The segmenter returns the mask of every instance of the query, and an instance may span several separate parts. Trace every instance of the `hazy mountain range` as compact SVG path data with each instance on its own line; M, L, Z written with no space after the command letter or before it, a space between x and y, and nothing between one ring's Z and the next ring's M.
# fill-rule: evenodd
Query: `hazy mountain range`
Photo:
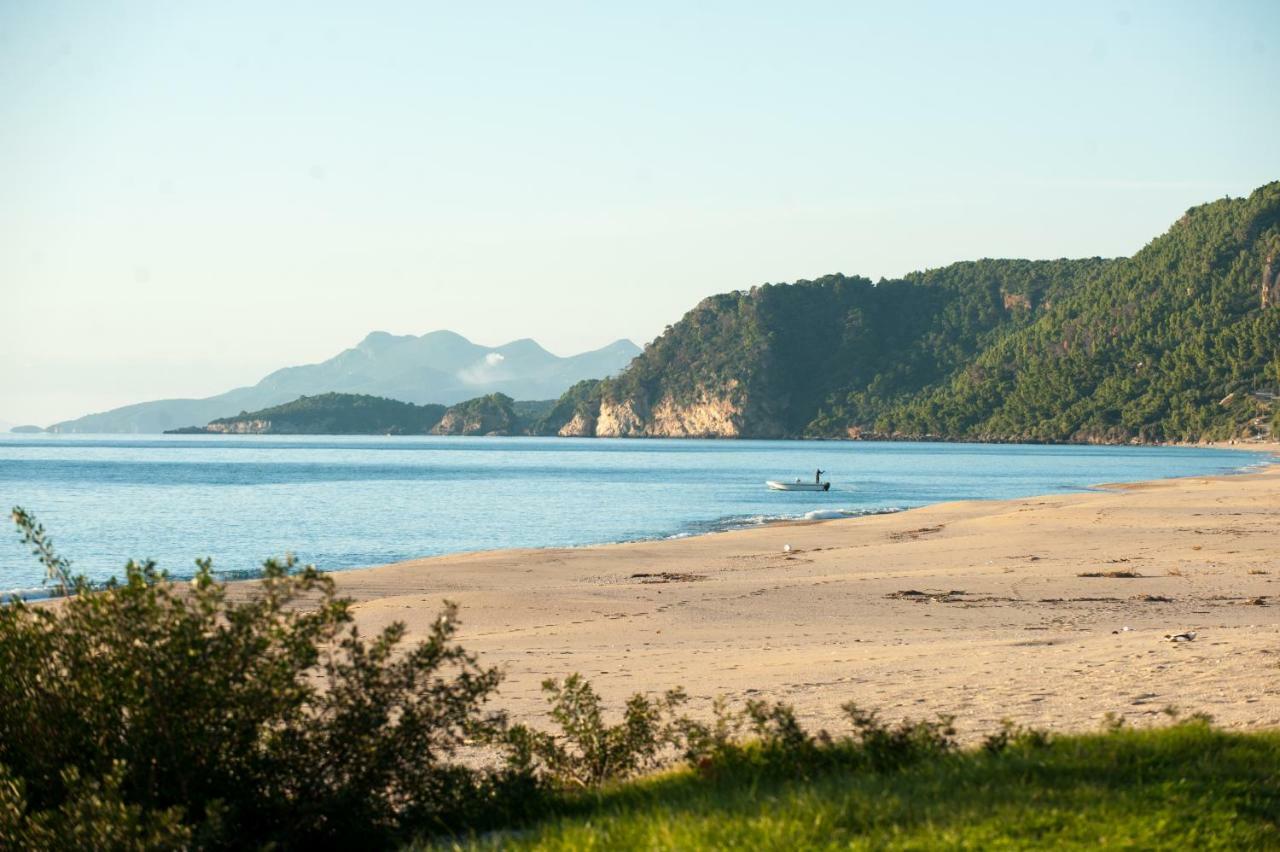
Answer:
M1042 261L995 259L961 262L879 282L841 275L735 291L706 298L640 352L629 340L571 358L557 358L527 339L488 349L449 332L399 338L380 332L324 363L280 370L258 384L208 399L149 402L57 425L56 431L147 432L196 425L312 395L339 392L445 406L471 400L453 412L425 412L360 428L420 430L438 413L437 432L626 437L824 437L1055 442L1153 442L1256 437L1280 433L1280 181L1238 199L1224 199L1193 207L1133 257ZM284 430L286 417L303 416L297 431L316 430L321 419L353 424L385 401L301 400L292 409L247 417ZM550 400L546 412L516 412L514 400ZM267 429L251 422L233 431Z
M624 339L594 350L564 358L554 355L529 338L494 347L481 346L452 331L437 331L419 336L372 332L361 343L321 363L283 368L268 375L257 384L203 399L171 399L143 402L54 424L49 431L68 433L158 433L170 429L204 424L216 419L295 400L300 396L336 392L370 394L408 402L450 404L492 393L502 393L517 399L554 399L579 380L604 378L620 371L641 351L633 342Z

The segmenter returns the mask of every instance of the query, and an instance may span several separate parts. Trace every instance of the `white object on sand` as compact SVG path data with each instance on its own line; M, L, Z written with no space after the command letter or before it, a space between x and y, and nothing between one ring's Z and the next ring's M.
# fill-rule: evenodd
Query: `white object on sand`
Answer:
M1165 639L1172 642L1187 642L1195 640L1197 633L1196 631L1187 631L1185 632L1171 635L1166 634Z

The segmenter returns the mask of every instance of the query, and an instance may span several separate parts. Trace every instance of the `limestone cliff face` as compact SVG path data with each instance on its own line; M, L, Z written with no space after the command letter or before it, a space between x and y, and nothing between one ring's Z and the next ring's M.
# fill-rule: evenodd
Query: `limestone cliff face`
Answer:
M743 395L739 393L735 383L722 393L714 394L703 391L690 401L678 401L668 393L651 406L635 399L602 400L594 434L601 437L731 438L778 434L777 425L748 416Z
M225 422L214 422L205 427L205 432L228 434L266 434L270 432L272 427L272 420L251 419L249 420L236 420Z
M597 437L646 437L645 425L647 413L643 406L637 406L636 400L628 399L620 402L601 400L600 411L595 424L595 433Z
M1260 286L1261 298L1261 307L1265 309L1276 306L1280 306L1280 269L1273 266L1276 254L1272 253L1266 257ZM1275 272L1273 278L1273 268Z
M558 430L557 434L561 437L596 437L596 419L578 412L571 420Z
M686 404L678 404L667 395L654 408L650 424L651 435L663 437L742 437L743 418L741 408L727 397L711 397L703 396L697 401Z
M459 412L450 411L446 413L440 422L431 430L431 434L442 435L478 435L507 434L506 424L498 418L480 416Z

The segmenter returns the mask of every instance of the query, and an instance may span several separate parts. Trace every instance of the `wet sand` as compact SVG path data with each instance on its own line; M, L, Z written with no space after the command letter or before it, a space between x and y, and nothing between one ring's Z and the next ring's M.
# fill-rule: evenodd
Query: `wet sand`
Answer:
M1054 730L1095 730L1109 711L1139 725L1161 718L1164 707L1206 712L1227 729L1280 726L1280 464L1255 473L1137 483L1027 499L940 504L891 515L772 526L675 540L567 549L512 550L422 559L335 574L341 593L354 598L362 630L404 620L412 635L423 635L446 598L461 605L460 643L507 672L498 703L519 718L536 719L544 710L540 681L581 671L616 709L630 693L684 686L700 713L716 695L787 700L813 725L843 729L839 706L850 700L894 718L953 713L963 734L978 736L1005 718ZM1195 641L1171 643L1163 636L1191 630Z

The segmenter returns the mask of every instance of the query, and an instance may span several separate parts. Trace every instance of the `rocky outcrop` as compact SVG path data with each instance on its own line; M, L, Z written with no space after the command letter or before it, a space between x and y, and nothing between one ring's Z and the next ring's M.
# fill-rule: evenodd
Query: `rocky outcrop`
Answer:
M434 435L483 435L505 431L505 425L495 418L461 412L449 411L431 431Z
M453 406L446 411L437 425L431 431L432 435L504 435L518 433L520 429L511 398L501 394L492 394Z
M1274 267L1275 254L1269 254L1265 260L1262 278L1260 286L1261 296L1261 307L1265 309L1280 305L1280 270Z
M637 406L636 400L629 399L619 402L602 399L595 427L595 434L599 437L642 437L647 435L645 430L647 414L643 406Z
M202 430L207 433L228 434L266 434L272 432L272 420L248 419L242 420L234 419L211 422Z
M782 435L781 426L764 418L750 416L736 382L730 382L724 393L716 394L701 391L694 399L681 401L666 393L652 406L633 398L618 400L602 399L593 434L600 437L713 438L768 437Z
M1024 310L1030 310L1033 305L1029 296L1024 294L1012 293L1002 291L1002 300L1003 306L1006 311L1010 311L1016 308Z
M557 431L557 435L561 437L596 437L596 419L581 412L574 415L568 422Z
M743 417L740 407L724 397L717 398L704 396L692 403L680 404L668 396L663 398L654 408L650 424L651 435L665 437L703 437L734 438L743 436Z

